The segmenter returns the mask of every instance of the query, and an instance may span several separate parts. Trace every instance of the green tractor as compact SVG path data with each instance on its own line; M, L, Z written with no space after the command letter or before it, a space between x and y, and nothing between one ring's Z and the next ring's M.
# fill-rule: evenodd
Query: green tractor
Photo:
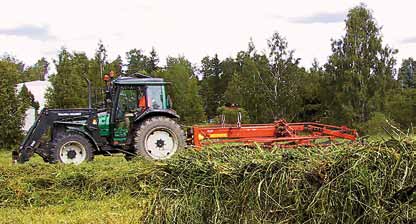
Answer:
M79 109L43 109L27 134L19 148L13 152L13 161L21 163L27 162L34 153L39 155L47 162L53 163L60 162L67 164L78 164L93 160L94 156L99 154L108 155L115 153L124 153L127 160L136 155L141 155L146 158L154 160L161 160L169 158L185 145L185 136L183 130L177 122L179 118L176 112L172 109L170 100L166 93L167 82L160 78L153 78L139 74L135 74L131 76L123 76L115 79L105 76L106 85L105 98L105 106L99 109L91 108L91 94L89 89L89 108Z

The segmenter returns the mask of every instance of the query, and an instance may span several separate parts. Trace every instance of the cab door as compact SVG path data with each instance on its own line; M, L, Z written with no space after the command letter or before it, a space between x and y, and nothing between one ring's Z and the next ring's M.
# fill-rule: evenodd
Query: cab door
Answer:
M114 109L112 115L112 134L113 144L125 144L128 138L129 132L132 128L132 125L134 116L143 112L143 110L141 107L143 103L144 91L141 86L121 86L117 92L118 97L114 103Z

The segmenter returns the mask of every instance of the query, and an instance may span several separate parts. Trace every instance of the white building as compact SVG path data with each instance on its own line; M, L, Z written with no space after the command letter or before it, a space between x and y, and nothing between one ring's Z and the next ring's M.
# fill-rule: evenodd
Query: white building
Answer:
M17 89L19 92L23 85L24 84L33 95L35 99L39 104L39 112L44 108L46 101L45 99L45 95L47 88L51 86L51 85L49 81L30 81L32 82L28 82L17 84ZM32 125L35 121L35 110L34 108L30 108L26 111L26 115L24 123L23 130L28 131Z

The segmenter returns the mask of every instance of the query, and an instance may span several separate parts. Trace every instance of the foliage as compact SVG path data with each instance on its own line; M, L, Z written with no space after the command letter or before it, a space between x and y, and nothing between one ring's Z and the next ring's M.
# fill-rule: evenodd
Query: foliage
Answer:
M95 53L94 58L89 59L88 69L82 73L77 75L86 75L91 82L93 102L93 106L97 107L101 106L104 100L104 91L103 91L105 84L103 81L103 76L111 71L114 71L116 75L122 74L121 68L122 66L122 60L120 56L111 62L108 61L107 51L104 46L104 44L100 41L97 48ZM82 84L85 89L85 80Z
M151 74L158 69L158 67L159 59L156 51L153 47L152 49L149 56L145 55L142 50L138 49L133 49L126 53L126 54L128 65L127 73L130 74L138 73L142 73L150 75Z
M406 89L396 91L389 94L386 100L386 114L390 117L395 121L399 123L401 128L404 129L413 128L416 123L416 89L412 88Z
M176 111L181 117L181 122L188 124L194 124L203 121L205 118L202 101L199 95L199 90L198 81L193 71L193 69L189 61L188 61L183 57L174 58L170 57L167 60L167 68L159 71L155 73L155 76L164 78L167 81L172 83L168 88L168 93L171 98L173 102L173 107Z
M88 103L88 94L85 82L83 76L88 71L89 61L85 53L69 53L66 49L62 49L58 56L58 60L54 61L56 68L56 74L52 75L49 80L52 87L47 90L46 98L48 106L52 108L75 108L86 107Z
M200 85L201 86L200 91L202 98L204 102L205 111L208 117L209 118L213 118L216 114L217 108L221 106L224 102L223 96L225 91L225 88L219 88L221 83L223 85L222 78L222 70L220 66L220 61L217 54L212 59L208 56L203 58L201 62L201 71L203 75Z
M384 109L384 100L387 92L391 89L395 88L394 73L393 67L395 64L395 60L393 56L397 51L387 46L383 46L381 33L370 10L363 5L360 5L350 10L347 16L346 23L346 33L341 39L332 41L332 54L329 58L328 62L325 66L327 74L327 85L331 87L332 92L334 93L333 97L328 97L326 103L330 111L330 115L338 123L344 123L350 125L366 122L374 111L380 111Z
M377 135L385 133L385 129L390 129L390 125L394 123L394 121L390 119L387 118L386 115L380 112L374 112L371 117L368 121L364 123L362 127L360 127L361 133L362 134L373 135Z
M247 51L239 52L235 61L234 71L230 74L231 80L228 85L225 95L226 102L235 103L240 105L248 111L251 121L261 123L284 117L290 120L297 118L301 114L302 108L302 98L299 93L302 83L302 77L305 71L298 66L299 59L295 59L293 55L293 51L287 49L287 42L277 31L268 42L269 49L269 54L258 53L253 43L251 41Z
M218 115L217 109L227 103L231 103L226 101L225 93L230 82L235 71L236 64L232 58L228 58L223 61L220 60L216 54L213 58L207 56L202 59L201 63L201 67L202 79L200 82L200 93L202 98L204 102L204 108L208 118L212 118Z
M262 80L265 87L263 91L265 91L269 94L268 98L272 108L272 113L274 118L280 118L284 117L288 120L292 120L297 117L299 112L301 111L301 98L299 92L300 88L304 82L301 78L304 72L298 66L300 59L294 57L294 51L288 49L288 44L285 38L280 35L279 33L275 32L270 40L268 40L269 53L268 57L269 59L270 77L263 77Z
M9 148L19 143L22 133L21 129L23 124L24 119L25 111L28 106L25 102L28 102L26 96L23 94L18 95L15 88L17 83L16 77L20 74L18 67L18 64L12 62L8 60L0 60L0 122L0 148Z
M242 108L246 109L249 114L251 121L258 123L268 122L273 120L272 109L270 106L273 102L270 101L263 85L264 83L262 77L267 76L268 72L268 63L267 59L264 55L260 55L255 52L240 52L237 57L236 61L239 65L235 74L230 82L230 86L233 87L237 86L237 89L227 89L227 96L233 95L238 98L235 103L239 104ZM231 99L226 101L232 102Z
M245 124L250 123L248 113L245 109L237 107L233 107L233 106L230 107L224 106L217 108L217 113L224 116L226 125L227 124L236 124L238 120L238 117L237 119L239 112L241 115L241 123ZM218 117L217 116L216 122L219 123L221 122L220 118Z
M14 57L6 54L1 57L1 60L15 65L16 67L16 74L14 74L14 76L16 83L35 81L39 80L44 81L48 73L49 69L49 62L43 57L36 62L35 64L31 65L26 65L21 61Z
M326 90L327 87L323 85L325 73L322 67L320 67L318 62L315 59L313 63L311 69L307 72L303 70L299 71L299 81L297 94L300 99L300 109L297 118L298 120L307 121L325 121L325 118L327 109L324 104L324 99L330 94Z
M345 22L345 34L331 43L332 53L322 67L315 60L310 68L304 68L282 34L276 32L267 40L267 49L258 50L252 40L248 44L248 48L222 60L216 54L202 58L200 69L193 66L184 58L168 58L166 67L159 66L159 57L154 47L149 54L138 48L131 49L126 54L127 75L138 72L152 76L165 77L174 84L169 92L173 100L174 107L182 117L185 123L190 124L201 122L218 116L218 109L228 103L237 104L246 110L250 121L257 123L269 122L281 118L291 121L318 121L346 125L357 128L367 127L374 114L379 112L396 121L401 128L411 128L415 121L414 96L415 83L413 71L416 63L411 57L403 61L397 75L394 67L396 50L383 43L381 28L374 19L372 11L362 4L349 10ZM62 49L54 63L58 71L50 77L52 85L47 94L47 100L50 107L68 108L73 107L85 107L87 103L87 91L84 74L92 83L95 106L100 106L104 99L102 76L114 70L118 75L122 74L123 59L119 56L113 61L109 60L104 44L100 40L93 58L88 58L85 53L73 52ZM40 58L34 65L28 66L11 56L5 55L3 60L15 65L17 73L13 76L18 82L43 79L48 71L49 65L45 58Z
M94 58L88 58L85 53L71 52L63 48L58 55L58 60L54 61L56 68L56 73L51 75L49 79L52 87L47 90L46 97L48 106L52 108L75 108L86 107L88 104L88 92L86 78L88 78L91 82L93 97L93 102L95 106L100 106L104 99L103 87L104 88L103 76L113 70L117 75L121 74L121 69L122 61L120 55L110 63L107 59L107 54L103 43L99 42Z
M413 58L404 59L399 70L398 76L398 80L403 88L416 88L416 81L415 76L416 62Z
M34 81L36 80L45 81L45 78L48 73L49 67L49 62L43 57L37 61L34 65L27 67L23 73L23 81L27 82L28 81Z
M25 84L23 84L21 89L19 92L18 97L20 101L21 106L23 111L25 111L30 107L32 107L36 110L34 111L38 111L40 106L38 102L35 100L34 96L28 89Z

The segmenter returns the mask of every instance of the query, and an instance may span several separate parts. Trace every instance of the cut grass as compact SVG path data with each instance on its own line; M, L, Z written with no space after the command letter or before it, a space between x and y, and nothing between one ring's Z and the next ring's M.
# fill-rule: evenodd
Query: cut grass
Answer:
M159 191L145 212L145 220L151 223L186 223L188 219L195 223L354 223L412 223L416 221L416 174L415 167L416 151L413 143L405 140L374 143L370 145L338 146L326 148L303 148L284 150L278 149L271 151L242 148L212 147L199 153L190 153L174 159L153 174L161 179Z
M127 163L122 156L107 157L97 156L94 162L80 165L45 164L40 158L31 159L30 163L12 166L10 153L0 152L0 222L5 223L338 223L416 223L416 145L411 138L397 141L372 141L371 145L337 146L325 148L308 148L263 150L259 145L251 148L236 146L213 146L198 152L190 150L181 153L168 161L160 162L151 162L140 158Z
M40 157L34 156L27 164L11 165L11 152L0 151L0 223L140 223L143 207L146 203L146 196L139 193L140 186L129 186L133 181L127 181L136 171L135 163L126 162L122 156L105 157L97 156L94 162L78 166L57 164L46 164Z
M140 223L142 209L140 206L138 201L127 195L95 201L91 200L78 200L65 204L38 207L14 208L7 207L0 209L0 222L3 223L79 223Z

